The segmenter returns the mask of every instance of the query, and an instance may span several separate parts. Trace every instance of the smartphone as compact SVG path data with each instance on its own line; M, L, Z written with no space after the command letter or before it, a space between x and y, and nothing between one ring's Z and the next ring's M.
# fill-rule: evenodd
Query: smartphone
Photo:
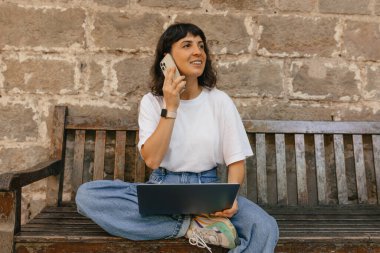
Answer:
M175 68L175 73L173 79L174 79L180 76L179 70L178 69L175 63L173 58L172 57L169 53L167 53L160 63L160 67L165 77L167 76L167 73L169 68L174 66Z

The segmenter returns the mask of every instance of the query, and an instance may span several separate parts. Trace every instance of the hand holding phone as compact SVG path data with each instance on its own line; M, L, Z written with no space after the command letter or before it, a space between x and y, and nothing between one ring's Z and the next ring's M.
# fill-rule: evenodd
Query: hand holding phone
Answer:
M173 58L172 57L169 53L167 53L160 63L160 67L165 77L167 76L167 71L168 73L169 68L174 67L175 67L175 71L174 75L173 80L180 76L180 74L178 68L177 68Z

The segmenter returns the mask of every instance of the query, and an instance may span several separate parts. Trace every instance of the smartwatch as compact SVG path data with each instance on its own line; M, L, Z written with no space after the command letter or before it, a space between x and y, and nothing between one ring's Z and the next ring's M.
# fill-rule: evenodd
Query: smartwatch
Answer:
M175 119L177 114L176 112L172 112L167 110L168 109L162 109L161 112L161 117Z

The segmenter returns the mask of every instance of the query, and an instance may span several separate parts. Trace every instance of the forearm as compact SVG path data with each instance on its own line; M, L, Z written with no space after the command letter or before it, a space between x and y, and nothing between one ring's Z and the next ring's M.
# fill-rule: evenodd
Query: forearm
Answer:
M244 182L245 172L245 164L244 160L242 160L237 162L236 162L229 165L228 168L228 183L239 183L240 185Z
M171 137L173 130L175 119L167 118L161 118L159 123L156 129L153 133L147 140L142 147L141 152L145 162L147 166L153 169L158 168L166 153L168 149Z

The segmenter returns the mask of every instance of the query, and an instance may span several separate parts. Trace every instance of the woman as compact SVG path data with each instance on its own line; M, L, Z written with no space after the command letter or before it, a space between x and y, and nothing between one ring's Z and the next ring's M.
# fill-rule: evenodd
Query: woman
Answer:
M238 112L232 100L223 92L215 88L216 77L212 67L205 36L201 29L192 24L181 23L172 25L162 34L157 45L155 60L152 70L153 79L151 93L146 94L141 101L139 116L140 138L138 146L145 163L153 170L148 183L204 183L217 182L216 165L224 162L228 167L228 182L241 184L244 179L244 159L253 154ZM89 217L111 234L135 240L147 240L187 236L191 243L210 250L207 244L219 245L231 249L230 252L273 252L278 238L278 228L275 220L254 203L239 195L230 209L222 210L211 215L192 217L184 215L168 216L139 216L135 184L120 181L103 181L87 182L79 188L76 199L79 212ZM182 76L174 78L175 68L171 68L165 78L160 68L160 61L170 52Z

